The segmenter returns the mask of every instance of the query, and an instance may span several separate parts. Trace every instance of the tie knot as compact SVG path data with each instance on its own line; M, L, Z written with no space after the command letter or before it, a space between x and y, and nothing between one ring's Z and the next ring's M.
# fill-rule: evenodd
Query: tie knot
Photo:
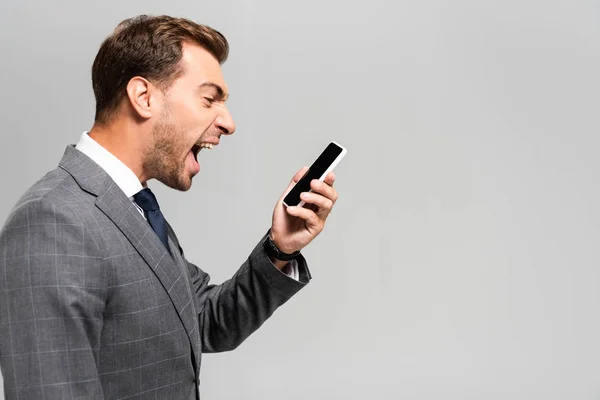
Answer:
M155 196L149 188L144 188L133 196L134 199L139 206L145 211L154 211L159 210L159 206Z

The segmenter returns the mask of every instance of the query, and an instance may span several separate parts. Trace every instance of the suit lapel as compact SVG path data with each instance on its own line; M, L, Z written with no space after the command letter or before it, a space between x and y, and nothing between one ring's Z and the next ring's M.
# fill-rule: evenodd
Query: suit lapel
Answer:
M95 163L72 146L68 146L60 166L72 175L83 189L97 196L96 205L117 227L129 241L152 270L168 294L182 322L189 338L195 357L199 359L199 329L193 300L191 296L189 278L178 250L170 241L172 257L148 223L112 179Z

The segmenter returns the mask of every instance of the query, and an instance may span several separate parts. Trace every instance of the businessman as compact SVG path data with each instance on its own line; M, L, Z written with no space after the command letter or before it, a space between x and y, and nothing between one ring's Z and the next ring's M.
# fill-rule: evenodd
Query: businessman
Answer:
M190 189L193 177L200 172L201 153L213 150L236 126L226 106L228 91L220 67L228 55L228 42L218 31L182 18L140 16L123 21L100 47L92 67L92 80L96 103L95 122L89 131L84 131L77 143L67 146L60 163L22 195L0 231L0 359L6 399L134 398L171 399L199 399L198 386L202 352L225 352L236 348L282 305L310 281L308 266L300 251L320 233L337 198L333 173L322 182L312 181L313 192L302 194L309 207L285 208L281 200L307 168L297 172L275 206L271 225L232 278L219 285L210 284L208 273L188 260L147 182L153 178L180 192Z

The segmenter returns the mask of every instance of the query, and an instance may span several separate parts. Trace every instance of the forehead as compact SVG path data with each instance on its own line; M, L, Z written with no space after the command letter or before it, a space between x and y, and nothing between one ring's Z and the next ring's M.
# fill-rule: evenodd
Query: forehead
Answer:
M182 58L181 62L185 72L180 79L189 81L185 83L199 85L205 82L212 82L218 84L226 91L226 88L220 65L217 59L209 52L198 44L184 42L182 50L183 50Z

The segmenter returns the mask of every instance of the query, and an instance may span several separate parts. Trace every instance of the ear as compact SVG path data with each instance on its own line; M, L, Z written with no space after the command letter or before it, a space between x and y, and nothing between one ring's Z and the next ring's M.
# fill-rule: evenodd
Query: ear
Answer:
M126 88L127 96L132 107L139 116L144 119L150 119L156 111L157 92L157 88L151 83L143 77L136 76L129 80Z

